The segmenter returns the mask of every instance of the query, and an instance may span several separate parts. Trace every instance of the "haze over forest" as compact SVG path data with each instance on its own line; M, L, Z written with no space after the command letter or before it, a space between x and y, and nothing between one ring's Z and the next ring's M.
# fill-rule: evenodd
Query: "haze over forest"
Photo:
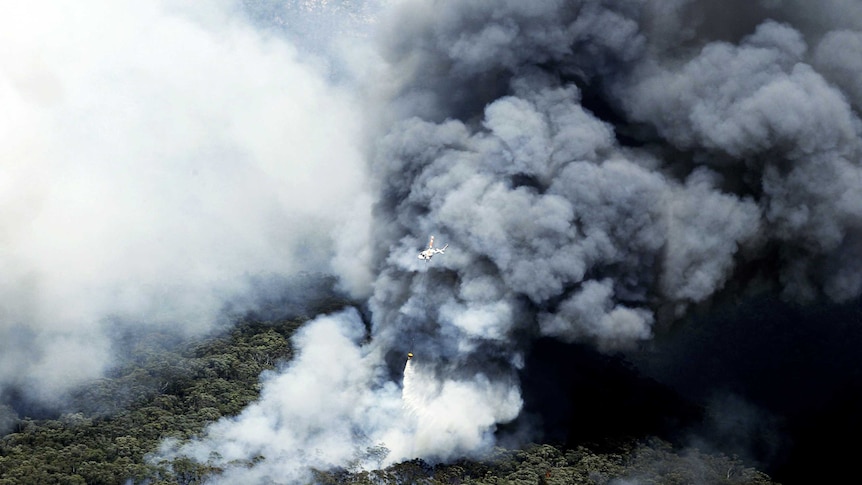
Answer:
M415 459L444 464L538 443L572 447L619 437L662 438L680 450L733 455L785 484L846 474L860 449L833 439L859 435L862 371L856 352L862 339L862 4L853 0L663 0L499 0L222 0L204 3L33 1L10 5L0 20L0 171L0 430L6 437L22 433L24 421L82 414L115 415L128 396L106 394L83 410L81 392L146 360L152 335L169 351L229 333L260 346L241 321L271 322L267 341L281 359L254 363L261 383L242 405L220 409L194 437L160 436L150 461L187 459L219 469L206 483L303 483L323 469L373 470ZM447 250L426 262L416 257L431 237Z

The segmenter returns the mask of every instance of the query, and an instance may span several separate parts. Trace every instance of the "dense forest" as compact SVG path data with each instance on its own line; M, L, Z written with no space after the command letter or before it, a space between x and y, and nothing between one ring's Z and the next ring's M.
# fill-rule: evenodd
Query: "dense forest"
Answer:
M135 343L129 354L136 356L108 377L98 380L76 394L68 407L74 410L51 419L20 419L0 442L0 484L117 484L130 479L135 483L196 483L209 474L218 472L181 458L172 463L150 463L147 458L165 437L187 438L201 431L206 424L228 415L234 415L257 396L259 373L291 358L288 336L302 323L294 319L275 323L248 320L242 322L225 335L172 348L164 346L163 334L153 334Z
M66 414L52 415L45 410L35 417L20 416L6 423L9 431L0 441L0 485L51 484L198 484L219 473L219 468L185 458L158 461L153 454L165 438L187 439L201 432L205 425L225 416L235 415L258 396L260 373L288 362L293 355L289 337L307 318L270 321L246 317L227 332L199 341L176 342L162 333L128 336L127 361L107 376L78 391L69 402ZM353 468L314 471L316 483L393 484L487 484L640 483L703 483L758 484L774 483L765 475L744 465L738 458L689 450L682 452L663 440L634 437L610 447L580 446L569 449L548 444L528 446L521 450L498 449L494 455L482 461L463 460L452 463L433 464L417 459L374 471ZM383 444L368 449L383 460L387 451Z

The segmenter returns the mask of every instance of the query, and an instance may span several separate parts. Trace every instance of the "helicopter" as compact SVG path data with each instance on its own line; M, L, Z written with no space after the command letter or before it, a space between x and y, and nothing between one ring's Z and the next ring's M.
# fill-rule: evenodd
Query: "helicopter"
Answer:
M434 240L433 234L430 238L427 249L423 250L418 254L418 258L423 260L428 261L436 254L444 254L445 249L449 247L447 243L443 248L433 248Z

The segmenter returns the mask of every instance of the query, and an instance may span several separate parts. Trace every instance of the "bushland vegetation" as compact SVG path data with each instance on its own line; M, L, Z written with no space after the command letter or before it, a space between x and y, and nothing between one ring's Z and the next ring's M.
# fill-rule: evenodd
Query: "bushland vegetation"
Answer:
M149 485L200 484L221 473L217 467L182 458L159 462L150 458L165 438L186 440L199 434L206 425L224 416L235 415L259 395L259 374L291 360L290 335L305 322L303 318L268 321L249 318L240 321L227 332L199 341L165 345L168 336L157 332L129 339L128 359L108 376L90 384L69 398L68 412L46 417L15 417L8 432L0 440L0 485L58 484L83 485L145 484ZM395 464L384 469L372 471L354 469L314 470L314 482L325 484L618 484L773 484L766 475L746 466L738 458L677 449L664 440L622 441L612 450L597 451L584 446L568 449L548 444L535 444L520 450L502 450L485 460L463 460L446 464L432 464L418 459ZM382 445L375 451L384 457L387 451Z

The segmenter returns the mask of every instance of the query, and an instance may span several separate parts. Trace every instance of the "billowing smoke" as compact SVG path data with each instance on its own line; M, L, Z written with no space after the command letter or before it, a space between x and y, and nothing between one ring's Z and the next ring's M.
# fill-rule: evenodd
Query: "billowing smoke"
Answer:
M366 331L356 311L350 310L336 315L319 318L299 331L293 342L304 350L280 373L268 373L263 376L264 387L259 400L251 405L235 420L223 420L210 427L207 441L186 445L182 452L204 462L217 455L218 461L240 463L218 479L226 483L299 483L308 478L309 467L325 469L358 460L358 465L380 465L372 459L385 459L388 454L376 455L362 453L384 441L389 448L407 442L409 429L402 424L400 390L395 381L377 385L381 381L373 364L374 356L360 346ZM246 467L256 455L266 459L254 467ZM388 423L387 432L382 434L378 431L383 423ZM167 441L165 448L174 445Z
M421 362L407 361L403 383L391 379L380 364L379 350L373 345L363 345L365 327L357 311L352 309L320 317L303 327L292 340L302 351L284 370L265 374L262 378L264 388L259 399L235 418L225 419L209 427L205 439L185 444L168 441L164 443L159 458L181 454L226 468L226 473L212 478L213 483L300 483L310 478L309 471L343 467L376 468L418 456L448 459L488 450L494 444L493 425L516 418L522 402L516 388L486 379L470 380L440 379L424 372ZM264 457L256 464L255 457Z
M368 206L358 139L360 124L350 95L328 81L330 68L320 60L301 55L292 45L250 23L240 6L221 2L193 8L160 1L129 4L48 1L16 5L1 19L0 96L3 100L0 193L0 394L14 388L31 400L54 405L69 388L99 375L116 360L112 336L131 328L177 328L181 334L195 335L217 326L226 304L238 312L249 307L264 287L286 281L301 271L331 273L331 257L349 222L359 220Z
M268 272L285 275L306 269L334 271L349 294L367 299L368 331L355 310L319 317L297 335L298 358L279 373L264 376L262 398L237 417L215 423L199 441L162 450L208 460L227 470L224 481L285 481L308 477L310 467L377 466L410 457L437 459L480 453L493 445L498 425L516 419L524 400L519 380L534 341L542 337L593 346L602 352L629 351L690 313L725 297L763 292L794 301L854 301L862 291L862 167L858 49L862 41L862 7L850 0L779 0L712 2L691 0L465 1L404 0L387 4L363 24L364 34L301 64L288 20L299 4L266 4L252 24L227 7L196 11L164 6L106 7L97 19L73 8L5 28L19 55L9 61L3 89L9 98L4 163L16 184L4 185L4 300L5 383L32 378L42 390L67 379L53 369L77 366L93 376L110 360L103 327L115 319L206 327L223 303L244 294L244 275ZM431 235L449 250L427 262L416 257ZM39 41L47 31L70 39L55 45ZM343 62L327 73L325 58L337 52ZM352 2L318 2L318 10ZM85 341L98 352L75 352ZM404 368L407 351L417 354ZM365 40L377 43L371 56Z
M451 299L438 294L429 319L448 322L470 336L460 317L485 309L481 338L512 335L517 327L571 340L592 340L609 349L649 337L657 319L680 316L688 306L708 301L741 272L796 299L830 298L841 302L857 297L862 289L859 258L862 212L858 114L835 74L816 70L830 55L821 47L809 54L807 42L854 42L855 34L811 32L811 41L795 26L764 19L734 42L706 38L707 32L689 32L687 38L670 40L654 17L667 14L641 2L546 2L528 7L504 4L439 5L407 34L398 30L391 56L401 69L413 69L416 83L406 85L396 106L418 116L400 122L383 137L375 164L383 181L376 216L383 235L399 242L392 255L379 255L385 262L374 301L378 320L398 322L412 295L388 289L425 277L416 262L401 257L433 231L459 252L441 262L453 284ZM775 16L799 15L793 2L773 5ZM831 71L848 70L854 65L831 61ZM680 11L702 8L696 1L677 5ZM442 311L460 305L464 312Z
M380 441L390 451L382 463L413 456L435 459L487 449L497 425L515 418L522 403L519 376L533 340L542 337L592 344L605 353L634 348L697 307L705 307L718 297L767 291L793 301L850 301L862 293L862 181L858 78L862 66L851 53L858 51L862 11L855 3L835 0L813 6L801 1L730 2L717 9L700 1L434 2L417 0L392 3L375 18L374 36L384 65L370 70L370 171L375 202L370 231L372 285L354 287L355 294L370 293L370 340L344 351L332 343L329 362L305 369L340 402L339 379L326 379L331 367L356 371L353 405L331 411L342 449L341 466ZM266 405L297 414L294 391L279 393L270 384L260 403L233 420L218 423L203 440L185 448L203 459L205 450L239 445L242 452L223 456L249 459L270 449L264 444L243 447L247 427ZM308 450L330 440L314 419L294 414L272 426L271 443L313 427L316 438L295 446ZM283 463L311 466L339 465L333 455L291 460L280 459L253 467L273 481ZM431 235L449 250L427 262L415 258ZM310 324L305 339L336 317L349 327L351 317L342 314ZM301 381L299 362L282 374ZM300 352L316 353L315 344L304 339ZM400 373L408 350L417 355ZM391 387L403 379L401 394Z

